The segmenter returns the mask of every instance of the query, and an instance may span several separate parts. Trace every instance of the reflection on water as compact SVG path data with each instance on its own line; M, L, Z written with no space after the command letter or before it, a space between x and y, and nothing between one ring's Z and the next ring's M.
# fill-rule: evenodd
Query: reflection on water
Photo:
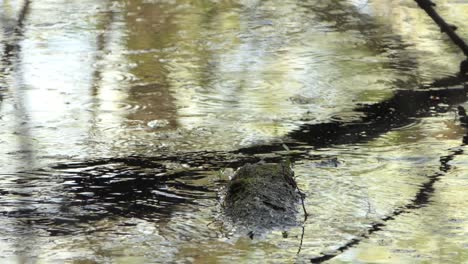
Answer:
M309 1L114 1L0 0L0 160L2 167L0 174L0 254L4 262L53 261L75 263L214 262L304 262L328 254L332 263L366 262L407 263L431 262L460 263L468 260L465 237L468 227L464 200L466 161L465 146L460 146L465 130L456 122L453 105L463 103L466 97L444 92L404 93L429 85L435 80L455 75L462 56L412 1L341 1L331 0ZM287 154L294 161L300 187L307 194L306 207L311 215L303 227L289 230L286 239L280 231L274 231L261 241L239 237L222 228L217 194L228 179L222 170L262 159L276 161ZM466 24L468 4L457 1L438 1L438 8L445 18L458 26L460 35L468 36ZM426 202L416 208L410 206L429 189ZM337 250L354 240L360 240L342 254ZM451 157L444 164L440 157ZM398 214L400 208L412 209Z

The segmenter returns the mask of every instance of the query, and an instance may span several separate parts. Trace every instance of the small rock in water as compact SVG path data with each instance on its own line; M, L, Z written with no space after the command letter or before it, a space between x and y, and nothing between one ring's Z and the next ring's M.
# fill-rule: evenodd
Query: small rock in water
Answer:
M164 119L160 120L153 120L147 123L148 127L152 128L153 129L165 127L169 124L169 121Z

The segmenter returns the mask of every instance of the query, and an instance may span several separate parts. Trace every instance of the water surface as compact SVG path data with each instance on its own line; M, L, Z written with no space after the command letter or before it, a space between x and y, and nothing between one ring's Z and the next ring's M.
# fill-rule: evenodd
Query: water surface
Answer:
M457 120L454 109L466 100L461 96L431 97L427 105L415 100L413 109L391 101L400 91L427 91L434 81L454 77L463 56L412 1L348 1L326 0L304 1L163 1L130 1L0 0L0 163L0 256L5 263L157 263L308 262L325 254L336 255L329 263L462 263L468 261L466 237L468 228L465 199L467 160L462 139L466 132ZM253 240L225 229L220 221L219 194L232 170L244 163L270 158L274 160L282 155L292 157L299 187L306 193L305 206L310 215L304 225L288 230L287 238L278 230ZM438 1L438 9L447 20L456 25L461 36L468 36L468 4L461 1ZM355 130L341 134L329 141L311 140L312 131L334 122L352 123ZM381 118L375 116L361 122L375 110L361 111L359 107L372 105L385 106L389 100L404 114ZM360 242L341 253L336 251L354 239ZM451 89L464 87L459 83Z

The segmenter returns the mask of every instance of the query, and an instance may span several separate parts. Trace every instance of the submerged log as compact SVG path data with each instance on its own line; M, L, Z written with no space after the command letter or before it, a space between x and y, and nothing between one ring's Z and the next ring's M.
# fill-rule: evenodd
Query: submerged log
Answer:
M298 224L296 218L298 211L298 205L301 200L301 196L294 179L294 173L289 164L283 162L275 164L267 163L247 164L240 168L229 183L223 205L224 211L226 215L233 223L236 226L243 230L248 232L251 237L255 234L262 233L268 230L279 229L284 229L294 226Z

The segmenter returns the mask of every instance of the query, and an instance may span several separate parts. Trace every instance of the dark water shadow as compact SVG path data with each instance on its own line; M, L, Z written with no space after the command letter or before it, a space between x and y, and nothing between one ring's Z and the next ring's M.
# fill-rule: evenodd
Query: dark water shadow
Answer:
M353 110L362 116L361 120L345 121L336 121L314 124L305 124L288 134L282 143L255 146L239 149L234 153L250 154L248 155L265 153L282 150L285 141L291 150L301 149L304 145L319 148L347 144L351 144L363 142L367 142L389 131L412 124L419 118L427 117L439 113L444 113L448 111L455 105L465 102L467 98L468 86L460 87L440 89L412 90L400 90L396 92L393 97L378 103L358 106Z
M193 183L200 179L204 179L206 175L199 171L176 171L168 172L157 162L133 158L107 160L100 162L87 162L62 165L53 168L17 173L23 178L15 183L16 188L2 189L0 195L4 197L15 196L21 196L21 199L30 201L27 206L18 206L7 211L0 212L2 216L14 218L47 231L50 236L80 233L86 230L79 228L82 224L107 218L122 217L143 219L153 222L168 222L177 205L184 204L197 204L204 199L217 199L215 188ZM33 192L21 191L21 187L35 191ZM37 197L37 193L42 193L41 197Z

